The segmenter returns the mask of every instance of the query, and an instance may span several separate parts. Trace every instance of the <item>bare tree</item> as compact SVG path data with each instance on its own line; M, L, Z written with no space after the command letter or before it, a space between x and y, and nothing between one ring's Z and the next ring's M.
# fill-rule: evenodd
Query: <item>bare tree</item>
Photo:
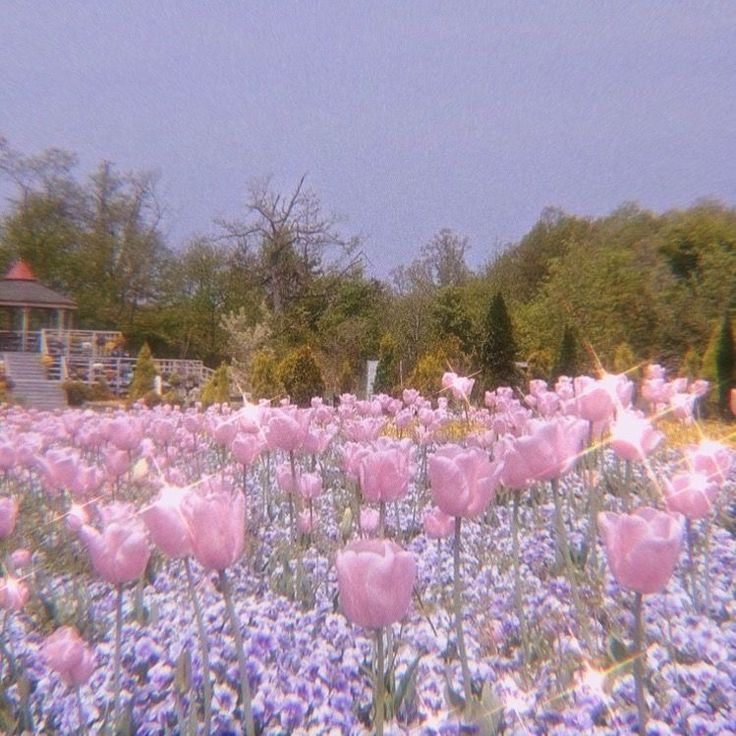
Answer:
M322 275L330 252L337 255L330 265L343 258L354 256L358 243L357 238L345 238L338 229L339 218L324 213L318 196L304 184L306 176L302 176L292 193L288 197L273 191L270 178L251 182L248 191L246 220L220 223L225 228L225 237L236 241L241 263L248 263L266 294L269 306L276 315L281 314L289 302L302 296L316 276Z
M432 237L432 239L421 247L419 256L407 266L400 266L392 272L393 281L398 294L405 294L417 289L422 290L460 285L468 279L470 272L465 259L469 247L467 238L459 235L448 229L442 229Z

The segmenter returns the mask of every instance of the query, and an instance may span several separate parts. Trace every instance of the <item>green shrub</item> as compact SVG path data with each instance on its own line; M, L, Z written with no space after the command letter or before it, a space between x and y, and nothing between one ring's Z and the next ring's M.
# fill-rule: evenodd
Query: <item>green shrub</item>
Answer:
M230 371L228 365L223 362L202 388L201 401L204 406L209 406L216 403L223 403L229 401L230 395Z
M253 356L250 366L249 386L253 399L274 399L284 393L284 388L277 375L278 365L274 352L270 349L264 348L257 351Z
M320 368L309 346L301 346L290 351L279 364L277 370L277 376L293 403L304 406L308 405L312 397L324 395L325 386Z
M87 401L92 400L92 388L82 381L66 381L61 385L65 392L68 405L74 407L82 406Z
M408 379L408 385L412 388L419 390L424 396L432 396L437 394L441 389L442 376L447 369L447 365L443 355L436 352L432 352L421 355Z
M113 398L113 394L106 380L101 378L94 382L89 388L90 396L90 400L95 401L108 401Z
M399 353L399 346L395 337L390 333L385 333L381 339L379 349L379 360L374 381L373 390L376 393L385 393L389 394L396 391L400 386Z
M147 343L144 343L137 357L133 377L129 387L128 400L132 403L139 399L144 398L154 389L154 383L157 372L150 349Z

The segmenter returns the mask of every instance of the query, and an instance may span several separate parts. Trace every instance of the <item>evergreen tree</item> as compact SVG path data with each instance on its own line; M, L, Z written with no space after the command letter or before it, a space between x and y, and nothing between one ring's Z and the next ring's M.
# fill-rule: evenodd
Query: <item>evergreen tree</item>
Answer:
M293 403L303 406L308 405L313 397L323 395L325 390L324 382L320 368L309 346L302 346L289 352L278 366L277 375Z
M493 388L499 385L514 385L518 379L518 375L515 363L517 354L517 346L514 338L511 320L502 293L497 291L491 302L485 320L485 337L481 345L480 354L480 362L485 384L489 388Z
M129 401L133 402L146 397L154 390L154 383L157 372L150 348L147 343L144 343L138 354L135 366L133 377L129 388L128 397Z
M573 377L579 374L577 342L573 329L567 324L564 330L554 371L554 378L556 379L562 375Z
M230 370L228 364L222 363L203 387L201 395L201 401L204 406L209 406L216 403L223 403L229 401L230 395Z
M284 394L284 388L277 376L278 363L274 352L266 347L255 352L251 361L250 376L248 382L253 399L274 399Z
M728 416L729 397L730 391L734 384L734 370L736 366L736 352L734 344L734 335L730 315L726 312L722 322L717 345L715 358L716 364L716 375L718 390L718 405L722 416Z

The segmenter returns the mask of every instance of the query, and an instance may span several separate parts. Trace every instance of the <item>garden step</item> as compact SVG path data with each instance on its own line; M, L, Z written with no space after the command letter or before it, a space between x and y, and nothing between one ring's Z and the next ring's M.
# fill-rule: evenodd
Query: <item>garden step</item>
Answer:
M66 396L60 382L48 380L45 376L45 370L40 362L38 353L4 353L3 358L7 375L13 382L12 396L27 407L43 410L66 409Z

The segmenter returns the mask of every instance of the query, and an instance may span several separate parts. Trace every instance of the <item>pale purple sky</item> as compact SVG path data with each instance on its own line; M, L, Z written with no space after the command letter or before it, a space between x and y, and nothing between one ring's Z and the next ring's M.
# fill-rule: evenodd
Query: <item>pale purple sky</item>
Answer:
M242 214L248 180L271 175L278 189L293 187L304 172L327 209L345 216L344 232L362 235L373 273L384 277L394 265L411 260L436 231L446 226L470 238L472 264L484 263L499 245L522 237L548 204L585 216L604 214L629 199L660 212L712 196L736 206L736 2L603 1L493 2L200 2L170 1L85 2L5 0L0 9L0 131L14 148L30 155L52 146L77 152L84 174L105 158L122 168L158 170L171 243L176 247L195 234L212 232L214 217L234 218Z

